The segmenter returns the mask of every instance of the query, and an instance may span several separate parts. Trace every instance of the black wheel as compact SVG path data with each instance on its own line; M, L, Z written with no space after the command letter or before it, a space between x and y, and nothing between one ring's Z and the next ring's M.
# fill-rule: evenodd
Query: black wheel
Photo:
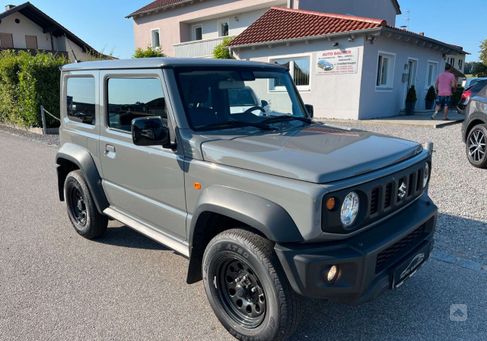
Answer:
M476 167L481 168L487 168L487 125L483 124L480 124L473 127L469 133L467 138L466 145L467 151L466 149L468 159L471 164Z
M242 340L283 340L291 336L297 327L299 316L299 299L290 286L273 250L273 243L262 237L247 231L235 229L223 232L211 240L205 251L203 259L203 279L206 293L210 303L216 315L225 328L236 338Z
M64 188L65 199L67 204L67 210L69 218L76 231L82 236L89 239L93 239L103 235L107 228L109 218L99 213L94 203L85 180L79 170L76 170L69 173L65 179Z

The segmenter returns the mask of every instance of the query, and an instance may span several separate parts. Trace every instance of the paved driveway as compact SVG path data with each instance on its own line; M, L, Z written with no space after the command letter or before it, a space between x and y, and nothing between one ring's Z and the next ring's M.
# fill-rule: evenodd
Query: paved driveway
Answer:
M96 242L84 240L75 233L66 217L64 205L57 200L54 160L56 147L21 136L15 136L0 130L0 340L69 340L73 339L134 340L229 340L229 336L216 319L207 303L202 284L185 285L186 260L161 246L127 228L114 223L104 238ZM339 305L320 301L306 301L305 317L294 340L328 340L456 339L487 340L487 172L471 168L465 160L457 126L436 130L418 128L366 127L370 129L400 135L424 142L431 138L436 144L435 162L431 193L441 209L435 254L417 275L395 292L390 292L373 302L357 307ZM449 315L453 304L460 304L455 314Z

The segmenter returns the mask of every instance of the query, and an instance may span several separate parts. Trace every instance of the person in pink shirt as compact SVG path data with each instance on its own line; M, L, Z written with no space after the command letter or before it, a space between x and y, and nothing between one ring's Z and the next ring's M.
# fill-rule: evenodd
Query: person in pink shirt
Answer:
M436 102L436 106L434 114L432 116L433 120L441 109L441 107L444 107L444 119L448 121L448 116L449 106L451 102L451 97L453 94L453 90L456 86L456 78L451 71L451 64L446 64L444 72L439 75L436 81L436 87L438 95Z

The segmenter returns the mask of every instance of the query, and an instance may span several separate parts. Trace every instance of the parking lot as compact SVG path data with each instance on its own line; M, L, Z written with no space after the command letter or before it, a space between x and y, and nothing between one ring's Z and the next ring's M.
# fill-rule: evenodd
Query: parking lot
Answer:
M186 285L185 280L187 262L184 258L127 228L113 221L107 235L98 241L88 241L78 236L68 221L64 204L58 201L55 165L56 137L38 138L0 127L0 340L41 340L93 339L114 340L227 340L232 339L215 318L207 301L202 284ZM294 340L394 340L398 339L451 340L456 339L487 340L487 171L473 168L467 162L458 124L439 129L384 125L366 125L365 129L424 142L432 141L435 145L433 172L430 193L440 210L435 248L432 258L414 277L396 291L387 293L375 301L359 306L348 306L320 301L305 301L305 316Z

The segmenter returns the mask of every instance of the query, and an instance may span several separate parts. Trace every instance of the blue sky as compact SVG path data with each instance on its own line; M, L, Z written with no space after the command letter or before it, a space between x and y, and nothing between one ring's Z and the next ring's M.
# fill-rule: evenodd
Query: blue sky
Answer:
M128 1L112 0L29 0L35 5L66 27L95 48L105 53L111 53L120 58L131 58L134 49L132 20L124 18L128 14L152 1L150 0L132 0ZM473 55L467 56L467 61L478 61L480 41L487 38L487 0L468 0L464 1L452 0L399 0L403 13L397 20L397 26L406 24L407 10L409 10L409 29L415 32L424 32L429 37L462 46ZM24 1L9 1L1 0L2 9L7 3L20 4Z

